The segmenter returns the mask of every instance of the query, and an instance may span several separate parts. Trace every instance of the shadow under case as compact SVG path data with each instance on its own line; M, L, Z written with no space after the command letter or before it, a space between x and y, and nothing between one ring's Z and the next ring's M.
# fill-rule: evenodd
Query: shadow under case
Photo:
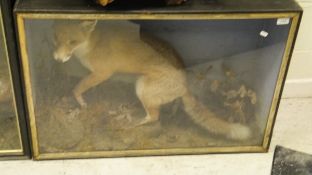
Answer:
M21 58L34 155L35 159L79 158L184 154L264 152L268 149L279 102L302 12L300 7L293 1L287 0L280 4L278 0L267 1L226 0L214 1L192 0L180 6L159 8L145 7L134 9L112 5L105 8L90 4L83 0L54 1L48 0L43 3L38 0L19 0L16 6L15 12L18 31Z

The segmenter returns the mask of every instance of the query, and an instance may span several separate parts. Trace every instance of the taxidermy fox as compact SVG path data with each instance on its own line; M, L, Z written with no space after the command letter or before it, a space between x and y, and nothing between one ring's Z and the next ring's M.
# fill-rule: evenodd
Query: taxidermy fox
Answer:
M232 139L242 140L251 137L251 130L246 126L239 124L227 122L219 118L202 104L195 99L190 92L187 85L186 75L183 68L157 51L148 44L140 39L140 31L138 25L130 22L122 21L107 21L102 23L96 27L96 21L85 21L81 22L77 21L64 21L60 22L56 22L54 26L55 38L55 45L54 56L55 60L62 62L66 62L74 55L79 59L82 65L89 69L91 73L80 81L73 90L74 97L82 108L88 106L82 96L85 92L110 78L114 73L126 73L140 76L136 82L136 94L143 106L146 112L146 116L138 125L154 122L159 120L160 109L162 105L169 103L178 98L182 98L184 105L184 109L195 123L205 129L213 133L222 135Z

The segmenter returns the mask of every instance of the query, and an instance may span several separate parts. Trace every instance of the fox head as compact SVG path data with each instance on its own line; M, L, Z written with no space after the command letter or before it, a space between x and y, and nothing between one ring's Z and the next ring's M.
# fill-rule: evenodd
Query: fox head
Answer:
M89 38L91 34L94 30L97 22L96 20L92 21L91 20L89 21L84 21L80 22L76 21L68 21L56 22L53 27L54 27L54 43L55 47L54 54L54 59L61 62L65 62L69 60L73 54L76 49L81 45L88 41Z

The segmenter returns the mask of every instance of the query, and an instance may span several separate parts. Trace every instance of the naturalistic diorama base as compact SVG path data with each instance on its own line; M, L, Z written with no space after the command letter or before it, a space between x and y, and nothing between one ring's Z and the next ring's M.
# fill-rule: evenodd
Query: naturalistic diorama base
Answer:
M198 99L218 115L225 116L224 120L242 123L250 125L253 132L253 136L250 140L238 141L230 140L221 136L210 133L204 130L192 122L184 111L180 98L162 108L159 122L138 126L137 123L144 118L145 114L143 107L135 93L135 84L136 76L123 74L115 75L111 78L87 92L84 95L88 104L87 108L79 108L79 106L72 96L72 89L79 82L80 77L69 76L64 73L68 69L66 63L63 68L58 64L48 72L44 73L52 76L39 84L34 88L40 88L38 97L50 96L49 100L37 99L36 106L37 115L36 120L38 129L40 152L45 153L70 152L100 151L121 150L133 150L179 148L192 148L216 146L224 146L261 145L262 137L259 133L259 129L255 120L255 107L257 103L256 95L251 89L235 76L235 73L225 66L220 64L215 65L213 62L187 69L187 72L190 88ZM224 75L218 75L219 79L214 78L213 76L220 73L220 71L214 72L214 68L220 70L220 67ZM59 93L59 97L54 95Z

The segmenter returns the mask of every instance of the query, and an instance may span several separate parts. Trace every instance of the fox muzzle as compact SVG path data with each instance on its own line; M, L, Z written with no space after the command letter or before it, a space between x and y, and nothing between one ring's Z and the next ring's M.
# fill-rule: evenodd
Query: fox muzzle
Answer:
M65 63L66 62L71 58L72 54L71 53L69 54L63 54L59 52L55 51L54 54L54 59L59 62Z

